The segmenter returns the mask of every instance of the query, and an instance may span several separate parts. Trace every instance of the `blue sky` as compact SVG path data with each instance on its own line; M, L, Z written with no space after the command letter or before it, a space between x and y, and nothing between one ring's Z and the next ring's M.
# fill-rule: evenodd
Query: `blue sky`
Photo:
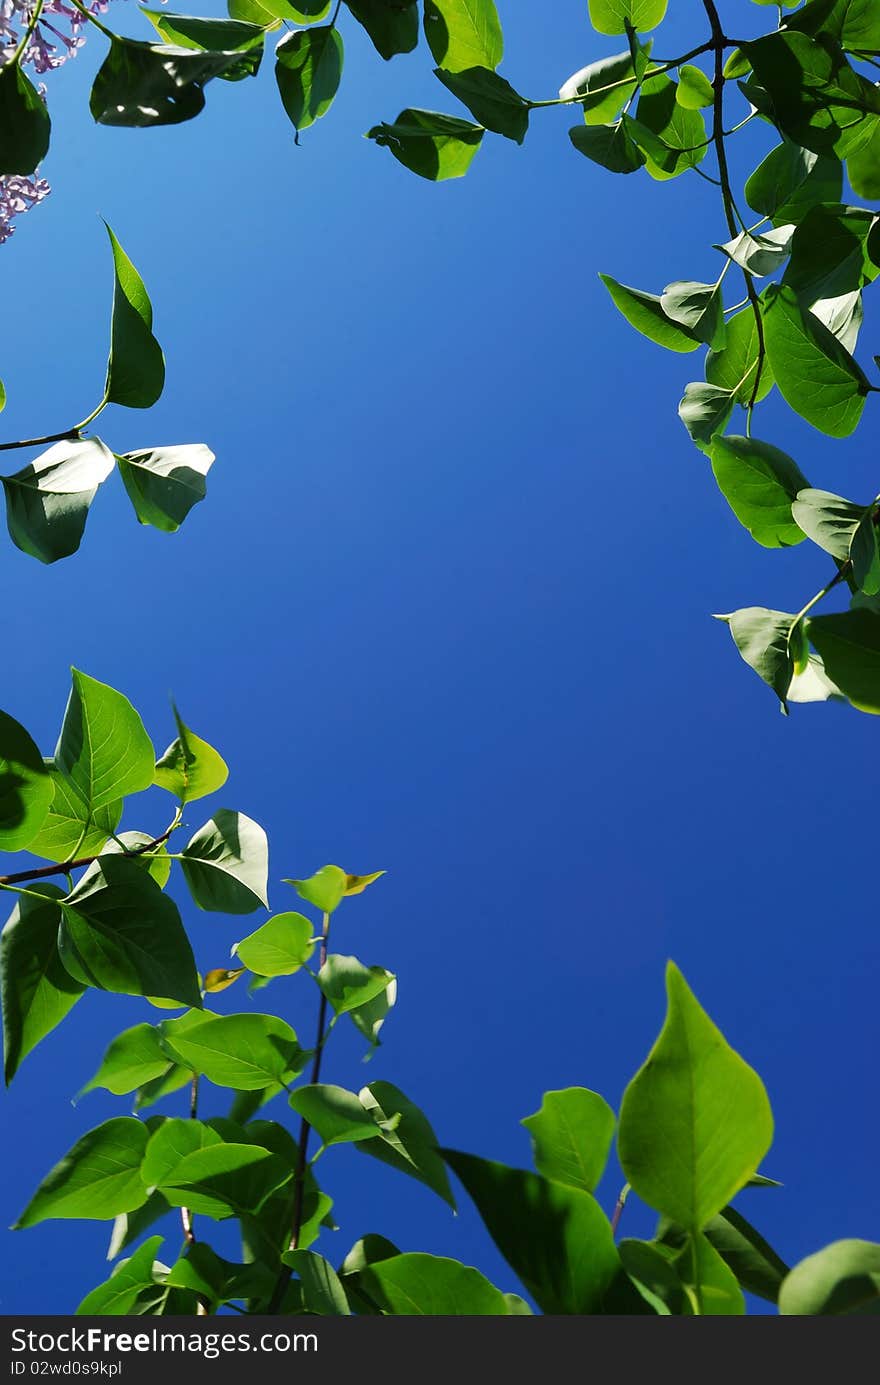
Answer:
M400 997L379 1056L365 1069L353 1034L329 1049L325 1079L350 1086L385 1077L425 1107L443 1144L526 1165L529 1141L518 1123L550 1088L585 1084L616 1102L663 1020L663 962L673 957L714 1019L766 1080L778 1127L766 1168L786 1188L744 1197L742 1207L790 1262L836 1237L880 1235L874 1152L880 1127L868 1077L876 1050L875 723L839 706L796 708L787 722L710 613L758 603L795 611L829 576L819 550L765 551L735 521L675 414L682 386L701 375L700 357L671 356L634 334L609 303L597 271L657 292L672 279L715 279L724 227L714 189L691 175L666 185L605 174L571 150L567 111L537 111L525 147L488 137L465 180L433 187L360 136L407 104L456 109L432 75L427 50L383 65L349 19L346 76L334 110L295 147L267 62L258 82L212 85L200 118L172 130L126 131L92 126L86 89L105 46L99 36L48 83L55 130L46 172L55 191L4 246L6 438L56 430L83 416L101 393L110 289L109 257L99 214L111 223L148 283L169 367L166 395L150 416L117 409L101 419L101 434L116 449L204 439L218 454L207 497L177 537L138 527L118 482L97 498L80 555L48 570L2 544L5 654L1 704L52 750L73 664L129 694L160 749L172 737L169 691L192 727L222 750L233 772L216 805L246 810L269 830L273 909L293 904L282 879L332 862L388 877L339 913L334 946L399 973ZM0 1226L12 1222L43 1172L90 1126L129 1107L104 1092L71 1102L119 1028L156 1015L142 1002L92 994L28 1060L2 1103L4 1150ZM366 1231L478 1265L505 1289L515 1285L465 1200L456 1219L428 1191L345 1148L321 1160L341 1230L321 1248L336 1261ZM68 1312L103 1275L108 1226L60 1222L5 1236L0 1313ZM503 2L507 52L502 72L530 98L550 97L571 71L621 45L591 34L581 0L555 0L552 22ZM755 434L790 451L813 484L857 497L877 491L871 411L853 440L833 443L793 418L776 395L758 412ZM200 966L224 965L230 944L259 923L186 910ZM309 1036L316 1006L305 977L258 997ZM702 6L690 0L656 43L663 58L702 40ZM772 140L749 126L734 166L754 167ZM767 12L727 0L727 28L758 29ZM124 825L160 827L165 804L147 795ZM111 23L147 38L133 5L115 0ZM627 1230L647 1234L651 1219L630 1203ZM609 1211L620 1180L612 1170L600 1192ZM228 1009L255 1003L233 989Z

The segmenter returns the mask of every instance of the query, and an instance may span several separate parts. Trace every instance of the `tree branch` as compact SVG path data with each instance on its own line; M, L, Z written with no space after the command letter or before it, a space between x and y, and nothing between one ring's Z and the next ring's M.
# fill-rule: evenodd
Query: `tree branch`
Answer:
M93 855L61 863L0 876L0 887L13 886L61 874L68 874L74 870L89 866L99 859L100 853ZM132 850L118 853L128 857L138 857L149 853L169 839L178 823L174 823L164 833L147 843Z

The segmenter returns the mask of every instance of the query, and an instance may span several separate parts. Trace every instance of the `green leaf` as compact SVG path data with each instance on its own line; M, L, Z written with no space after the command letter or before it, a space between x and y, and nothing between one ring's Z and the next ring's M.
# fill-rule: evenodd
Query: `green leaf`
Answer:
M669 962L666 977L668 1005L664 1026L647 1060L624 1092L619 1118L618 1149L623 1172L637 1194L650 1205L690 1231L698 1232L720 1211L755 1172L773 1140L773 1121L767 1096L759 1077L728 1044L698 1003L677 968Z
M172 862L165 845L161 844L152 850L146 852L145 848L151 847L154 840L149 834L137 831L125 831L107 844L106 854L129 854L129 859L148 872L160 887L164 889L170 877Z
M589 14L592 25L600 33L610 35L626 33L627 25L638 31L650 30L660 24L666 14L667 0L589 0Z
M6 713L0 711L0 850L10 852L22 850L34 840L46 820L54 791L51 777L36 745L23 726Z
M745 184L746 202L759 214L769 217L776 226L800 223L818 204L839 202L842 189L842 164L833 156L817 154L784 139L757 167Z
M395 55L409 52L417 47L419 34L419 20L417 0L346 0L347 7L367 32L375 48L384 59L389 60Z
M153 1269L155 1258L164 1238L160 1236L153 1236L137 1249L130 1258L119 1263L109 1279L92 1290L81 1302L76 1310L77 1315L97 1316L114 1315L127 1315L134 1312L138 1297L144 1287L155 1283Z
M650 40L645 44L639 44L636 49L637 67L630 50L592 62L572 75L559 90L560 100L566 101L581 97L584 121L587 125L602 125L614 120L636 91L637 78L642 76L647 66L652 44Z
M645 156L632 139L624 123L619 121L611 125L574 126L569 131L569 138L576 149L594 162L613 172L624 174L635 172L645 164Z
M19 896L0 936L0 1002L2 1006L6 1084L10 1083L22 1061L63 1019L85 990L66 971L58 955L57 936L61 915L58 903L63 893L53 884L35 882L29 886L29 894Z
M203 89L207 82L218 76L238 77L256 69L252 54L239 52L207 52L173 44L152 44L117 36L112 39L110 50L95 78L90 97L90 110L95 121L106 125L128 127L150 127L182 123L200 114L205 104Z
M307 1250L291 1250L282 1255L282 1262L293 1270L298 1277L303 1289L303 1306L308 1312L320 1315L351 1315L345 1291L334 1269L320 1254Z
M760 343L754 310L749 305L728 320L724 347L719 350L710 350L706 358L706 378L709 383L733 392L736 402L748 407L754 392L756 403L761 401L769 392L774 382L771 364L766 353L761 364L760 381L755 394L755 378L758 370L760 351Z
M675 1261L676 1268L691 1302L693 1312L700 1315L744 1315L746 1311L743 1295L735 1276L724 1260L706 1236L698 1231L689 1234L685 1245Z
M531 1134L535 1167L544 1177L569 1186L593 1192L604 1172L614 1134L615 1115L601 1095L587 1089L574 1087L545 1093L539 1111L521 1122Z
M437 1140L429 1121L422 1111L392 1084L382 1081L369 1084L358 1093L359 1100L379 1126L381 1139L358 1142L357 1150L370 1155L425 1184L455 1210L455 1201L443 1161L437 1151Z
M713 473L721 491L736 517L758 543L767 548L792 547L803 540L805 532L793 512L793 502L808 483L793 459L776 447L753 438L730 436L715 439L710 450Z
M651 1242L625 1238L618 1245L619 1254L625 1270L643 1297L658 1315L685 1315L683 1286L671 1257Z
M294 1167L278 1155L251 1143L215 1142L184 1154L163 1175L158 1188L171 1206L186 1206L191 1212L217 1219L245 1213L257 1213L277 1189L290 1181Z
M170 1058L220 1086L241 1090L259 1090L286 1080L302 1069L307 1056L299 1046L295 1031L280 1018L264 1014L247 1013L205 1017L195 1024L185 1022L185 1018L163 1022L160 1027L163 1045Z
M340 867L333 865L326 865L308 879L286 879L285 883L292 885L303 900L325 913L332 914L346 894L348 876Z
M169 1207L160 1194L152 1194L141 1207L127 1214L121 1214L115 1217L106 1258L110 1260L114 1259L135 1241L162 1216L169 1212Z
M287 33L276 47L275 76L284 109L297 130L306 128L328 111L335 97L341 80L344 58L343 39L334 25Z
M70 782L57 768L52 760L46 760L54 792L48 814L38 834L28 845L32 853L60 863L68 862L76 855L90 856L97 855L105 845L111 833L115 831L121 818L123 806L121 800L116 800L94 811L90 811Z
M330 953L317 975L318 985L331 1004L336 1014L345 1014L369 1002L386 990L394 979L393 974L378 966L366 966L355 957Z
M803 1260L790 1271L781 1288L779 1299L779 1312L783 1315L877 1315L880 1311L880 1245L857 1239L844 1239L833 1243Z
M765 342L769 361L781 393L790 407L814 427L832 437L845 437L853 432L861 416L871 385L859 365L822 322L804 307L793 290L785 285L771 285L766 291L767 305L764 315Z
M141 277L124 251L111 228L107 226L114 263L115 282L111 323L111 338L104 395L108 402L134 408L148 408L157 402L164 388L165 366L163 353L152 331L152 306Z
M712 83L702 70L690 64L684 64L678 70L679 82L676 94L676 101L687 109L699 109L714 106L714 89Z
M479 124L522 145L528 129L529 121L529 105L507 81L489 68L475 67L452 73L441 68L435 69L435 75L469 110Z
M365 1108L355 1093L334 1085L316 1084L297 1088L289 1098L289 1105L315 1129L324 1146L340 1143L378 1138L382 1133L372 1113Z
M243 55L239 64L221 71L218 75L227 80L238 80L257 73L262 57L266 23L243 22L235 18L212 19L196 16L176 14L142 8L140 12L146 16L166 43L186 49L228 54L235 51ZM271 25L272 19L267 14L266 21Z
M791 633L795 620L794 615L759 607L748 607L718 618L727 622L740 655L777 694L783 712L787 715L787 694L794 670L794 662L791 646Z
M382 123L369 130L366 137L388 148L399 162L420 176L432 181L439 181L463 176L468 170L482 140L483 128L460 119L437 112L407 108L400 113L393 124Z
M374 1050L380 1043L378 1035L390 1011L396 1003L397 995L397 979L392 979L386 988L371 1000L348 1012L353 1023L368 1041Z
M874 520L875 502L866 507L857 505L829 492L808 488L802 490L792 508L793 516L806 534L820 547L841 562L851 560L854 580L859 588L874 596L880 589L880 564Z
M591 1194L494 1162L446 1149L442 1154L464 1185L498 1249L545 1314L593 1314L637 1309L626 1300L626 1281L607 1218ZM630 1286L631 1299L639 1298Z
M782 280L809 306L820 300L834 298L863 288L877 276L878 268L870 258L869 243L873 226L879 224L872 213L864 209L842 205L823 205L811 209L796 230L791 244L791 260Z
M204 444L189 444L170 447L160 447L116 456L116 463L140 524L153 526L165 532L176 532L195 504L204 499L206 494L205 478L216 457Z
M0 175L27 175L33 173L48 151L50 140L51 123L46 105L17 62L6 60L0 70Z
M161 1047L157 1027L146 1023L142 1023L124 1031L115 1037L107 1049L98 1070L83 1089L83 1093L102 1087L116 1095L126 1094L166 1073L171 1065L167 1055Z
M718 1252L732 1271L740 1285L749 1292L775 1303L783 1280L788 1272L788 1267L750 1223L734 1207L726 1207L706 1224L703 1234ZM686 1243L688 1232L671 1224L661 1222L657 1235L665 1245L680 1248Z
M642 87L634 119L626 115L625 120L630 133L647 157L647 169L653 178L663 180L678 176L702 162L708 150L707 132L704 118L698 110L686 109L677 100L677 84L665 75L648 78Z
M159 1119L152 1131L141 1166L141 1177L146 1188L151 1191L171 1175L185 1157L198 1150L222 1143L222 1136L208 1124L196 1119L173 1118Z
M147 1145L148 1129L143 1123L132 1117L120 1117L106 1121L82 1137L44 1179L16 1223L14 1229L30 1227L48 1219L82 1219L109 1220L140 1207L147 1198L140 1176L140 1165Z
M678 413L692 440L703 452L708 452L714 438L724 430L730 418L735 400L733 391L703 382L694 382L686 385L683 397L679 404Z
M204 1243L197 1241L190 1245L164 1278L164 1284L191 1290L212 1307L231 1301L271 1296L275 1278L267 1265L239 1264L222 1259Z
M191 1082L192 1074L190 1070L179 1065L170 1064L164 1075L154 1079L138 1089L134 1104L134 1110L139 1111L149 1108L164 1097L177 1091Z
M851 68L839 48L818 42L801 33L780 31L743 45L757 82L770 96L775 127L794 143L813 152L844 158L865 139L865 125L870 131L871 123L865 118L880 109L876 92L870 83Z
M723 301L719 285L710 285L688 281L667 284L661 299L661 306L667 317L684 327L701 341L716 349L723 347L726 333L723 312Z
M384 1258L364 1268L358 1275L358 1284L387 1314L398 1315L454 1316L461 1315L508 1315L510 1311L505 1295L493 1285L477 1270L452 1259L421 1253L407 1253Z
M181 865L194 901L200 909L236 914L249 913L262 906L268 908L267 890L268 874L268 842L263 828L244 814L220 808L192 838L182 854Z
M658 296L623 285L607 275L599 274L600 279L607 289L616 307L634 328L649 339L666 348L681 353L693 352L699 344L699 338L689 329L682 326L667 315Z
M199 1008L201 1004L198 975L190 945L176 905L161 889L143 865L121 855L105 855L91 865L73 891L61 901L63 918L58 937L59 949L65 968L82 984L117 993L140 996L158 996Z
M19 549L47 564L71 555L79 549L90 507L99 487L113 469L113 455L98 438L58 442L14 474L2 478L6 498L7 524L10 536Z
M156 763L153 782L173 794L183 805L214 793L225 784L228 777L228 767L217 751L205 741L193 733L184 723L176 706L171 704L179 734Z
M880 120L875 118L870 129L870 134L859 147L851 150L847 158L847 171L851 185L856 194L865 199L875 200L880 197Z
M809 654L806 666L800 672L796 671L788 691L788 703L804 703L823 702L831 700L847 701L841 691L826 675L822 659L817 654Z
M808 638L821 657L828 677L859 710L880 715L880 616L869 609L857 608L846 612L811 618L807 627Z
M494 0L425 0L424 28L430 50L438 66L452 72L459 72L475 67L496 69L503 55L503 33Z
M791 225L783 225L766 232L756 232L745 230L728 242L714 246L735 263L755 276L764 276L775 272L788 257L795 228Z
M292 912L275 915L260 928L234 945L232 951L247 968L259 975L268 977L295 974L314 953L313 924L301 914Z

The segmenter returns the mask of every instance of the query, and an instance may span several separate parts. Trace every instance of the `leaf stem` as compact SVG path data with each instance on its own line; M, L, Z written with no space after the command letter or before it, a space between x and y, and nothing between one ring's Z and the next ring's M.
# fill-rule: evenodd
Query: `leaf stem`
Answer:
M616 1236L629 1193L631 1192L631 1184L625 1183L618 1196L616 1204L613 1211L610 1223L611 1227L612 1235Z
M0 443L0 451L40 446L60 441L72 440L78 438L78 429L72 428L65 431L23 440Z
M28 22L26 29L10 61L10 65L19 64L22 56L29 40L35 29L43 8L44 0L37 0Z

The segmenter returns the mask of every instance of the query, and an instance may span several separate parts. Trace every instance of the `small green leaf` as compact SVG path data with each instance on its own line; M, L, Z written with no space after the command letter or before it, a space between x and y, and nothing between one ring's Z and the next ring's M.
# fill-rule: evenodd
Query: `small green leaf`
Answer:
M165 1074L171 1065L168 1056L161 1047L157 1028L151 1024L141 1023L120 1033L111 1043L105 1053L98 1070L83 1089L83 1093L102 1087L116 1095L125 1094Z
M19 549L47 565L76 553L81 542L89 510L99 487L113 469L113 455L98 438L58 442L15 473L2 479L6 498L7 524L10 536Z
M714 89L712 83L702 70L690 64L683 64L678 71L679 84L676 93L676 101L686 109L696 110L714 106Z
M140 1166L148 1142L148 1129L142 1122L132 1117L120 1117L106 1121L81 1138L48 1174L15 1224L14 1230L29 1227L48 1219L82 1219L109 1220L140 1207L146 1200L146 1194L140 1175Z
M215 749L191 731L183 721L176 706L171 704L179 734L155 765L154 783L176 796L182 805L212 794L222 787L228 777L228 767Z
M384 990L370 1000L347 1013L355 1026L368 1041L374 1050L380 1043L378 1035L390 1011L396 1003L397 995L397 979L392 979Z
M791 408L812 425L829 436L846 437L854 431L863 411L870 384L859 365L822 322L802 306L794 290L785 285L771 285L767 290L767 306L764 316L765 339L768 358L781 393Z
M193 837L182 854L181 865L194 902L200 909L236 914L249 913L262 906L268 908L267 890L268 876L268 844L265 832L255 821L240 813L221 808Z
M821 657L828 677L859 710L880 715L880 616L868 608L858 608L842 613L811 618L807 627L808 638Z
M713 439L724 430L730 418L735 400L733 391L703 382L694 382L686 385L683 397L679 404L678 413L692 440L703 452L709 452Z
M664 1026L646 1062L627 1087L620 1110L618 1141L619 1156L626 1177L642 1200L692 1232L698 1232L754 1174L772 1142L773 1122L767 1095L758 1076L729 1045L695 999L678 969L671 962L667 969L668 1008Z
M835 1242L803 1260L790 1271L781 1288L779 1299L779 1312L783 1315L877 1315L880 1311L880 1245L857 1239L843 1239Z
M646 31L658 26L666 14L667 0L589 0L589 9L590 21L597 32L608 35L623 34L629 26L638 31Z
M292 975L301 968L314 952L313 924L301 914L292 912L275 915L257 930L236 944L232 951L250 971L265 977Z
M27 175L33 173L48 151L50 140L51 124L46 105L17 62L8 60L8 55L4 55L4 62L0 70L0 175Z
M582 1088L570 1088L545 1093L539 1111L521 1122L531 1134L535 1167L545 1178L593 1193L604 1172L615 1130L615 1115L605 1100L595 1092Z
M386 1314L399 1315L451 1316L464 1315L508 1315L510 1311L505 1295L493 1285L477 1270L452 1259L421 1253L407 1253L384 1258L365 1267L357 1276L357 1284Z
M266 24L242 21L233 17L226 19L213 19L152 10L142 6L141 11L149 20L166 43L186 49L226 54L236 52L244 54L240 65L223 70L217 75L228 80L237 80L257 73L261 62ZM272 24L271 18L266 15L267 24Z
M670 283L664 290L661 300L661 307L667 316L687 329L701 341L716 349L723 347L726 335L721 291L718 285L709 285L696 282L685 281Z
M745 230L731 240L715 247L735 263L755 276L765 276L778 270L788 257L795 228L791 225L780 225L766 232L758 232Z
M338 954L330 954L317 974L318 984L337 1014L346 1014L373 1000L384 991L395 979L392 973L379 966L366 966L355 957Z
M633 62L633 55L629 50L591 63L573 74L559 89L560 101L571 101L580 98L586 125L602 125L614 120L636 91L637 78L642 76L647 66L652 44L650 40L636 49L638 72Z
M286 33L276 48L275 76L284 109L297 131L306 128L328 111L335 97L342 77L344 54L342 37L334 25Z
M400 113L393 124L382 123L370 129L366 136L381 146L388 147L399 162L420 176L432 181L439 181L463 176L468 170L482 140L483 132L481 127L442 113L408 108Z
M148 851L144 849L152 846L154 840L149 834L137 831L126 831L117 834L116 839L109 842L105 849L106 854L128 854L131 860L149 872L160 888L164 889L170 877L172 862L164 843Z
M496 69L503 55L503 33L494 0L425 0L424 28L430 50L438 66L452 72L458 72L476 67Z
M310 1250L291 1250L282 1255L282 1262L294 1271L302 1285L303 1293L303 1306L308 1312L320 1315L351 1315L345 1291L335 1271L325 1258Z
M419 34L419 14L417 0L346 0L347 7L366 31L379 54L387 60L398 54L408 53L417 47Z
M808 483L795 462L779 449L753 438L729 436L715 439L710 450L713 472L720 489L736 517L758 543L767 548L789 547L801 542L805 535L792 507L799 493Z
M286 1080L303 1067L307 1056L300 1047L294 1030L280 1018L264 1014L246 1013L204 1017L197 1023L187 1022L187 1017L162 1023L160 1027L163 1045L170 1059L205 1077L216 1085L239 1090L259 1090Z
M425 1184L455 1210L455 1202L443 1161L437 1151L437 1140L429 1121L422 1111L392 1084L382 1081L369 1084L358 1093L359 1100L379 1127L381 1139L357 1142L358 1149Z
M600 278L607 289L616 307L633 327L650 340L673 351L684 353L695 351L699 343L699 337L669 317L665 311L660 297L621 284L608 275L600 274Z
M348 875L339 867L334 865L327 865L306 880L288 879L284 882L292 885L303 899L324 913L332 914L347 892Z
M678 85L664 74L647 78L642 87L635 118L625 117L630 133L647 157L647 168L652 177L661 181L678 176L702 162L708 151L709 142L704 118L698 110L686 109L677 100Z
M21 1063L40 1041L60 1023L86 989L71 977L60 960L57 944L58 927L62 917L58 902L63 897L62 891L52 884L35 882L29 886L30 894L19 896L0 936L0 1000L2 1004L5 1068L5 1081L9 1084Z
M794 669L794 661L791 646L791 633L795 620L794 615L759 607L742 608L728 615L717 617L728 623L735 643L742 658L777 693L783 713L787 714L787 694Z
M142 279L120 244L111 228L107 226L114 263L115 282L111 324L111 339L105 387L105 397L108 402L135 408L148 408L157 402L164 388L165 366L162 351L152 332L152 307Z
M771 364L766 353L761 364L759 385L755 391L755 380L761 354L759 334L754 309L750 306L743 309L728 320L724 347L719 350L710 350L706 358L706 378L709 383L733 392L736 402L746 407L751 403L753 394L756 403L761 401L771 390L774 380Z
M692 1305L692 1312L701 1315L744 1315L746 1311L744 1297L734 1274L706 1236L698 1231L689 1234L685 1245L675 1260L675 1265Z
M158 1251L163 1242L163 1237L155 1236L150 1238L132 1254L130 1258L121 1262L114 1270L110 1278L87 1294L76 1310L76 1314L89 1316L126 1315L134 1312L138 1298L145 1286L150 1286L155 1283L153 1266Z
M874 521L876 501L864 508L830 492L808 488L801 491L792 509L793 516L807 535L820 547L841 562L851 561L853 577L859 589L873 596L880 590L880 558Z
M684 1315L684 1293L682 1283L671 1257L657 1246L649 1242L625 1238L619 1242L618 1250L624 1269L643 1297L659 1316Z
M118 455L116 462L139 522L170 533L177 531L194 505L204 499L206 494L205 478L216 457L204 444L188 444L171 447L161 447Z
M474 67L457 72L451 72L441 68L435 69L435 75L468 109L478 123L486 128L522 144L528 130L529 120L529 105L506 80L487 67Z
M579 125L569 129L569 138L576 149L594 162L612 172L626 174L638 171L645 164L645 156L632 139L624 123L619 121L610 125Z
M759 214L769 217L775 225L799 224L818 204L839 202L842 188L842 164L833 156L816 154L785 139L764 159L745 184L746 202Z
M313 1127L324 1145L378 1138L382 1133L372 1113L365 1108L356 1094L337 1086L326 1084L302 1086L293 1092L289 1100L289 1105Z
M10 852L20 851L31 844L45 822L54 793L52 779L36 745L23 726L4 712L0 712L0 850Z
M192 950L175 904L162 890L142 864L124 856L104 855L91 865L71 893L61 901L63 918L58 937L60 955L67 970L79 983L116 993L139 996L157 996L198 1008L202 1003Z

